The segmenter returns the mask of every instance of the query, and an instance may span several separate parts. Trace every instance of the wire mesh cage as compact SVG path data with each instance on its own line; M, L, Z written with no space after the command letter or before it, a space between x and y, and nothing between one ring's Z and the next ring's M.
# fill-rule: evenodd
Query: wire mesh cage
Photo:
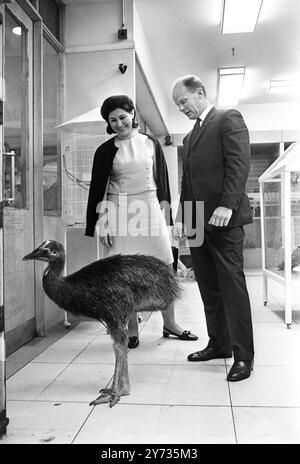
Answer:
M62 151L62 212L64 219L66 225L84 224L86 220L86 209L94 154L98 146L110 138L106 132L106 123L103 121L85 121L83 117L79 117L60 126L61 131Z

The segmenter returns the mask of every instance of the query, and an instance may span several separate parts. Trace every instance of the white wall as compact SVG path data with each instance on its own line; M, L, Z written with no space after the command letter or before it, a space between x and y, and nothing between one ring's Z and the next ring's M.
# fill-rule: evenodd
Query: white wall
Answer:
M133 48L128 50L112 50L69 54L66 58L66 108L65 113L66 121L96 107L100 107L105 98L115 94L127 94L135 101L134 65L135 67L134 54ZM124 75L119 72L118 65L120 62L128 65L127 71Z
M159 75L157 75L156 69L153 63L150 50L146 39L143 30L138 13L134 5L133 6L133 28L134 36L135 48L137 55L147 79L153 95L162 116L163 120L167 123L168 118L167 101L168 96L167 96L162 92L161 87L159 80Z
M300 109L299 105L291 103L275 103L277 104L245 105L240 105L236 108L242 113L250 133L250 139L252 143L291 141L300 141L300 119L299 117ZM189 121L183 114L182 116L183 120L181 125L176 126L177 131L173 132L173 141L174 145L181 145L183 137L193 128L193 121Z
M96 2L71 4L66 6L65 37L65 42L67 47L87 46L88 47L106 44L110 45L119 43L117 35L118 29L120 29L122 24L122 0L103 0ZM133 40L132 25L132 0L125 0L125 26L128 32L128 40L131 45Z
M300 120L299 116L300 106L295 103L276 103L272 104L239 105L238 108L241 111L250 131L277 131L300 130Z
M128 40L118 40L117 33L122 24L122 0L109 0L98 3L66 5L66 28L65 35L66 57L65 99L65 119L67 120L77 116L84 112L101 105L104 99L111 95L119 93L125 93L129 95L135 100L135 70L134 47L132 36L132 0L125 0L125 25L128 31ZM121 62L129 67L125 74L120 73L118 66Z

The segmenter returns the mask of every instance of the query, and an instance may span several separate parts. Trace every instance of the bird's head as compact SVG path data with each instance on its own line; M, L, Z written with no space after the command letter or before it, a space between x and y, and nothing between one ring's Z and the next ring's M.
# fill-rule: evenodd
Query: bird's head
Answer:
M30 253L23 257L23 260L36 260L45 261L51 263L51 262L64 261L65 259L65 253L64 248L62 244L54 240L46 240L37 248Z

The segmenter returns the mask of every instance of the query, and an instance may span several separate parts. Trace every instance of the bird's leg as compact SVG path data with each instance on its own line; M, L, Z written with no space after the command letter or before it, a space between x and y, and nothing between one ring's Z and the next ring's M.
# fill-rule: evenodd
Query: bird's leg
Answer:
M128 369L128 357L126 352L126 354L122 372L120 376L119 389L120 391L124 392L122 396L127 395L129 394L130 390L129 378ZM99 391L101 393L111 393L113 387L109 388L104 388Z
M110 407L112 407L119 401L121 396L129 395L130 390L129 383L128 373L127 350L127 341L126 344L119 343L115 343L114 350L115 348L116 362L116 367L112 386L111 393L112 398L110 402Z
M113 346L115 354L115 368L112 387L100 390L101 394L97 399L90 403L90 405L95 405L109 402L111 408L119 401L121 396L128 395L129 393L128 363L127 362L127 348L128 340L127 336L123 337L121 342L114 342Z
M123 369L121 374L120 383L120 390L124 392L123 395L129 395L130 391L129 375L128 370L128 350L126 349L123 354L125 358L124 360ZM127 345L126 343L126 347L127 349Z

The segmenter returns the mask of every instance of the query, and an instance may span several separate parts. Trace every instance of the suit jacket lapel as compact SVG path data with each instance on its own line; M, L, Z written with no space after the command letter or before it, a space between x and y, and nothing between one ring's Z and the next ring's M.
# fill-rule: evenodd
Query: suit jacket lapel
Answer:
M186 140L185 147L185 152L184 152L186 157L188 157L190 153L191 149L192 132L192 131L187 135Z
M190 139L189 144L190 142L189 153L190 153L194 147L199 141L205 131L213 119L215 115L216 111L216 109L214 106L209 112L204 120L196 137L195 137L193 141L191 136Z

